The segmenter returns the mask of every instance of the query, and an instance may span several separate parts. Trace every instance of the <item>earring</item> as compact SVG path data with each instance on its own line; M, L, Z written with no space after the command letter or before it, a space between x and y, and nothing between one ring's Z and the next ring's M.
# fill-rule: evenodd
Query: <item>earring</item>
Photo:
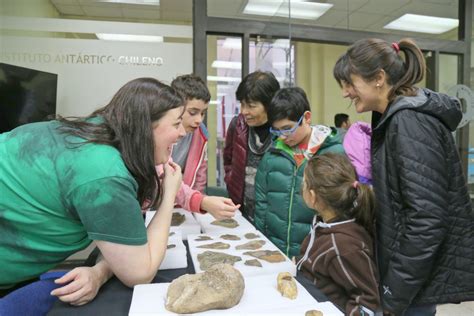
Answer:
M378 84L377 82L376 87L378 87L379 89L380 85L379 82Z

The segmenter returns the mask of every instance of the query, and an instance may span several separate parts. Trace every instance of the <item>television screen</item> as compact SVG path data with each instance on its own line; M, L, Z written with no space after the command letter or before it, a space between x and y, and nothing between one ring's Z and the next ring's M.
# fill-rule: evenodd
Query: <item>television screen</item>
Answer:
M54 74L27 68L1 63L0 64L0 133L12 130L16 127L24 124L46 120L56 113L57 78L57 74Z

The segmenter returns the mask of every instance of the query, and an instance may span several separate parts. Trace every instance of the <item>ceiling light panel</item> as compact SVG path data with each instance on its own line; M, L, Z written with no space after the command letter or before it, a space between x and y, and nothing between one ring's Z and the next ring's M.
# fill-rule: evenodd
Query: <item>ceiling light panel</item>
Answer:
M106 3L128 4L141 5L150 5L159 6L160 4L160 0L97 0L97 2Z
M283 0L249 0L243 11L244 14L288 17L300 19L308 19L315 20L327 12L334 4L324 3L309 2L301 0L292 0L291 2Z
M429 16L412 14L406 14L384 26L385 29L390 29L406 31L423 33L436 34L441 34L451 30L459 26L459 22L457 19L445 18Z
M140 35L118 34L96 33L96 36L101 40L119 41L140 42L163 42L163 37L161 36Z
M222 61L216 60L214 62L213 60L212 66L213 68L230 69L235 69L240 70L242 67L242 63L240 62Z

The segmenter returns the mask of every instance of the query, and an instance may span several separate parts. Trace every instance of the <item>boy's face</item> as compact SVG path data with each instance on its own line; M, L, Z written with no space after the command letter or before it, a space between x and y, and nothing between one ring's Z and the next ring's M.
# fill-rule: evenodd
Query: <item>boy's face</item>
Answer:
M261 102L249 102L241 101L241 113L244 115L245 121L249 126L254 127L264 125L268 120L267 113L264 106Z
M348 118L347 121L346 121L341 124L341 128L343 128L347 130L350 128L351 124L350 120Z
M289 135L284 134L278 137L283 140L285 144L291 147L294 147L305 141L309 140L308 128L310 128L311 117L311 113L307 111L304 113L300 125L297 121L293 121L288 119L283 119L273 122L272 127L275 130L283 131L293 129L293 132Z
M186 107L182 117L182 123L186 133L191 133L195 131L200 125L203 121L208 108L209 103L205 103L203 100L194 99L190 100L187 100Z

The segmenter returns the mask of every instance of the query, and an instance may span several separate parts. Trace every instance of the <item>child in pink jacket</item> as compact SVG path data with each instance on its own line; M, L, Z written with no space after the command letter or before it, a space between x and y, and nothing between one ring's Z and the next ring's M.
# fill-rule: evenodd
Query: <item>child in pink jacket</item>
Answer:
M232 217L235 211L241 205L235 205L231 199L222 197L204 195L203 193L207 183L207 141L208 137L207 130L203 122L210 100L210 94L206 85L200 77L189 74L177 77L172 81L171 85L176 91L182 95L186 102L185 110L182 117L182 122L187 134L173 147L172 158L174 162L181 166L183 173L183 184L176 197L176 204L184 208L193 212L200 212L207 211L216 218L225 218Z

